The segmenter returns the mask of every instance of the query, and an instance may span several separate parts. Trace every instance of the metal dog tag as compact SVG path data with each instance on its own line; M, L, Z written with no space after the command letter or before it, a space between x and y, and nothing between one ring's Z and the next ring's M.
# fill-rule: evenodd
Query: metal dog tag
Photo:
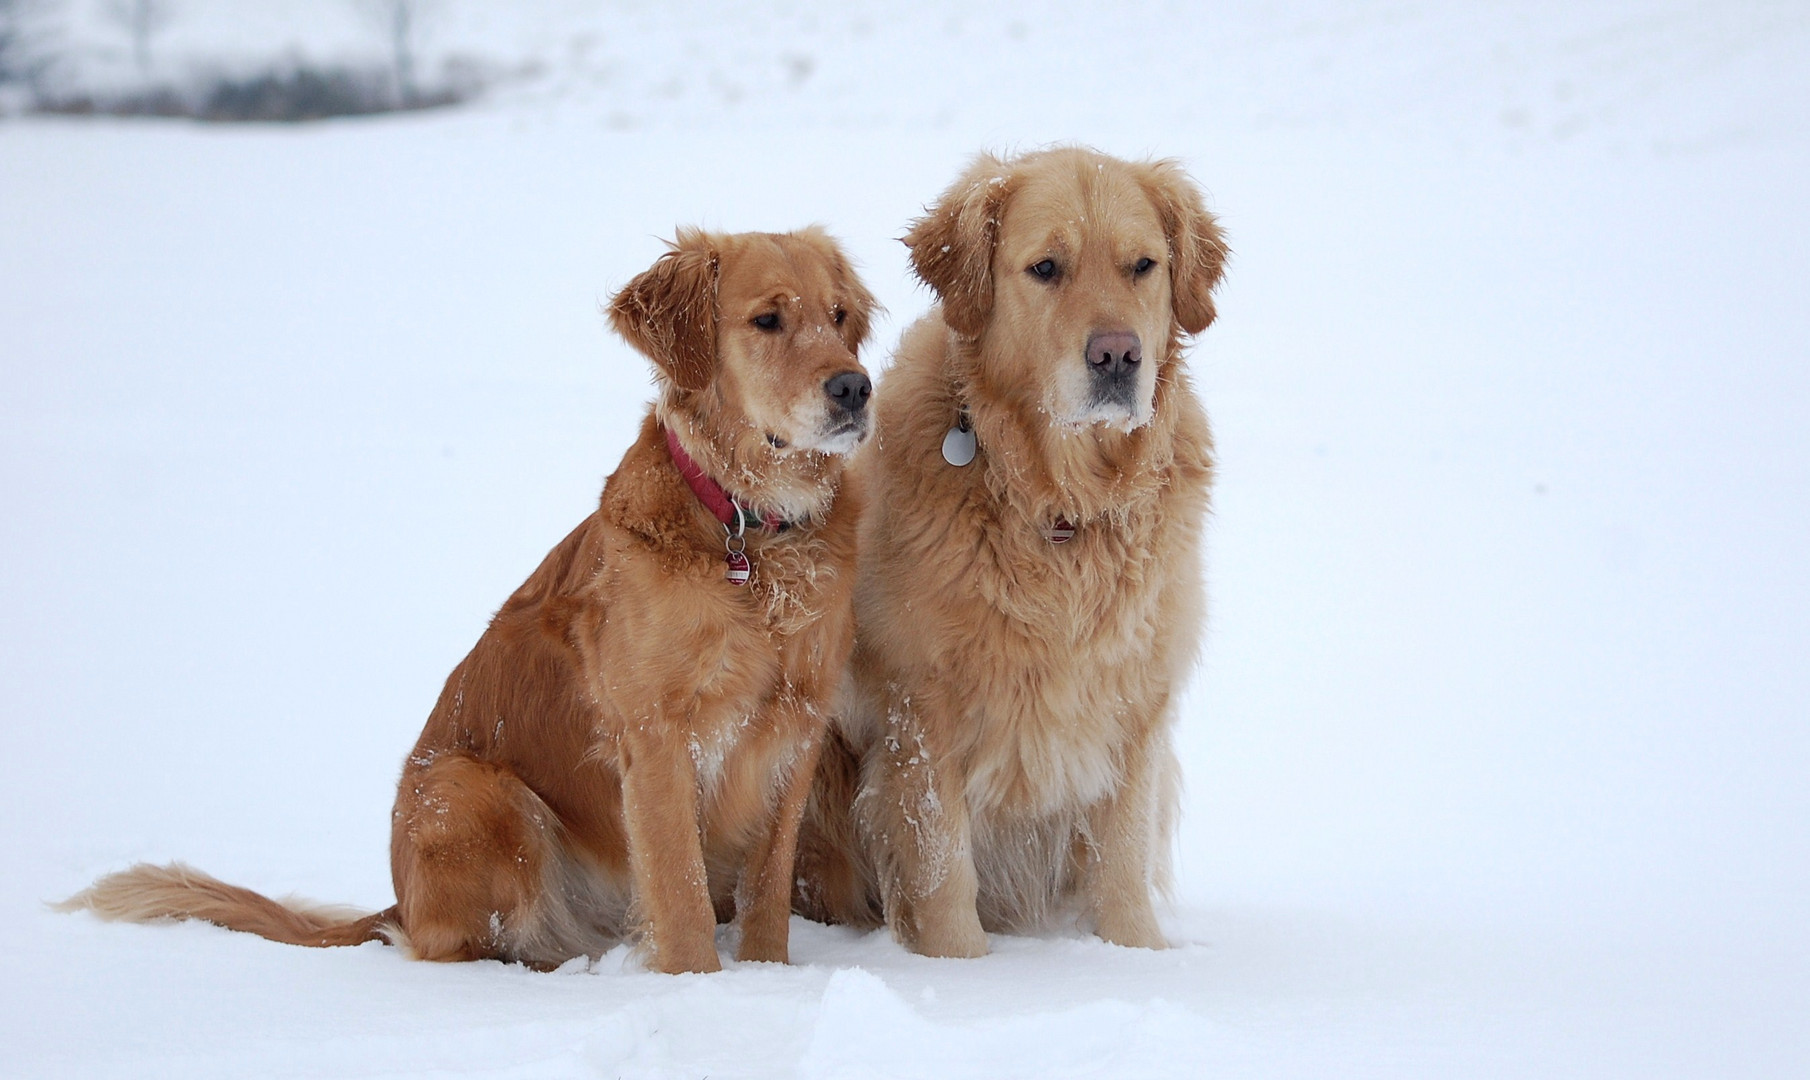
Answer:
M1047 540L1053 544L1060 544L1072 539L1075 534L1075 527L1064 517L1059 516L1050 528L1043 531Z
M973 431L958 425L948 430L942 444L942 455L948 464L958 467L966 466L974 459L977 449L977 440Z

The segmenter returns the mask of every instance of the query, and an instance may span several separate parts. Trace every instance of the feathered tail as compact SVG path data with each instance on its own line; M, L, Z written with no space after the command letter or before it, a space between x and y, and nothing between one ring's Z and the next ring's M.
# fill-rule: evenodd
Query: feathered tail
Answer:
M354 945L374 940L397 941L400 937L396 906L370 915L346 907L316 904L292 898L278 902L246 888L230 885L178 862L163 866L141 863L126 870L105 876L83 891L50 907L64 913L85 909L108 921L146 922L197 919L293 945L320 947Z

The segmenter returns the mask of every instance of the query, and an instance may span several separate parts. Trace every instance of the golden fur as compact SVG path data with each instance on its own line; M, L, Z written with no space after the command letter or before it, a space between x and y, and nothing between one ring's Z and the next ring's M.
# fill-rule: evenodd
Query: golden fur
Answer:
M983 155L906 236L914 268L942 302L905 333L877 406L876 437L850 466L865 488L851 693L821 766L800 861L799 912L864 926L883 918L901 942L925 955L976 956L988 951L983 931L1030 927L1072 908L1106 941L1161 948L1151 894L1165 876L1177 778L1169 733L1173 697L1195 660L1203 607L1198 549L1213 464L1209 426L1182 367L1182 339L1207 327L1227 250L1194 185L1172 163L1126 163L1082 149L1057 149L1002 161ZM978 439L978 456L964 468L946 464L939 447L965 412ZM1119 377L1095 359L1096 341L1119 342ZM1045 537L1060 518L1076 528L1060 546Z
M673 249L621 291L608 310L615 329L657 363L662 393L591 513L504 604L470 654L455 668L403 770L393 817L391 858L397 905L364 918L279 903L184 868L140 866L107 877L64 904L119 919L199 918L299 945L349 944L387 936L426 960L494 958L547 966L602 949L638 928L652 965L667 972L717 970L717 922L738 921L740 959L786 961L795 838L835 692L851 646L857 493L842 478L842 459L867 429L866 378L856 361L874 303L831 238L811 228L797 233L723 236L682 230ZM745 538L754 578L742 588L725 581L725 529L687 485L669 453L663 428L672 430L696 464L752 510L796 523L782 532L749 529ZM829 381L843 374L859 381L860 401L840 405Z

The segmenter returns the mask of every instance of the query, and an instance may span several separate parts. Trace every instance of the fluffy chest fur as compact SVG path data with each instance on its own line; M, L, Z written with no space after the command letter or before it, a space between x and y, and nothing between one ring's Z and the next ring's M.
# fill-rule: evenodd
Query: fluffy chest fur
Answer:
M1194 551L1157 543L1157 515L1079 523L1073 540L1052 545L1029 520L996 525L983 504L971 518L950 524L942 536L926 544L918 563L936 573L920 585L918 598L896 598L897 633L920 640L902 675L908 683L938 686L960 715L947 750L962 760L970 806L978 814L1039 815L1059 807L1092 804L1117 784L1124 745L1152 710L1160 712L1174 673L1192 655L1200 598Z
M885 390L902 381L914 409L890 415L883 396L880 446L860 462L888 498L869 507L863 527L864 568L856 601L865 657L885 656L886 676L907 693L938 695L959 721L940 730L941 752L960 762L973 813L1031 817L1097 801L1118 786L1127 743L1142 736L1151 716L1164 714L1170 690L1195 656L1202 603L1198 542L1211 470L1207 422L1185 383L1176 375L1159 399L1158 415L1140 441L1116 449L1122 460L1101 464L1097 448L1078 443L1061 473L1048 467L1048 447L1026 448L1007 421L979 417L981 457L968 467L947 466L936 447L961 407L926 371L937 357L913 355L909 343ZM1044 533L1058 515L1075 524L1074 538L1056 545Z
M744 538L753 576L745 586L725 580L725 551L712 528L698 525L696 510L677 495L672 530L690 528L691 542L681 548L666 543L659 559L606 556L584 592L585 619L573 629L596 683L603 737L623 725L653 723L680 725L695 748L701 778L714 774L741 740L771 720L771 706L802 694L807 697L836 676L825 667L838 653L827 640L850 635L847 598L853 579L853 541L851 528L816 522L778 534L750 533ZM639 523L623 513L632 524L613 524L604 543L628 553L649 548L648 535L668 528L672 518Z
M443 703L439 744L502 756L525 775L570 823L602 822L618 813L589 770L621 775L624 738L633 732L659 732L684 746L692 759L707 818L757 823L774 778L823 723L821 702L837 679L852 636L853 515L831 515L781 534L751 533L746 541L753 579L740 587L726 580L721 530L679 480L651 423L607 484L599 509L560 544L502 609L466 666L481 668L467 693L454 693Z

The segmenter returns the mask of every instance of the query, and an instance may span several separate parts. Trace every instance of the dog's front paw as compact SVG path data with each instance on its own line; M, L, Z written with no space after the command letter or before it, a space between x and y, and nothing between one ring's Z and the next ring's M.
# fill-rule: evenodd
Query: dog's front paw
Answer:
M1154 915L1145 913L1138 915L1121 915L1117 917L1102 917L1097 928L1098 936L1110 943L1122 946L1160 950L1168 948L1168 943L1157 924Z
M977 918L953 923L942 923L917 927L906 944L915 952L924 956L948 958L977 958L987 955L991 949Z
M789 952L787 935L782 933L778 935L745 933L737 948L736 959L740 962L763 962L789 964Z
M651 967L660 972L668 974L719 972L723 966L712 939L707 939L701 942L674 943L664 946L656 945L653 951Z

